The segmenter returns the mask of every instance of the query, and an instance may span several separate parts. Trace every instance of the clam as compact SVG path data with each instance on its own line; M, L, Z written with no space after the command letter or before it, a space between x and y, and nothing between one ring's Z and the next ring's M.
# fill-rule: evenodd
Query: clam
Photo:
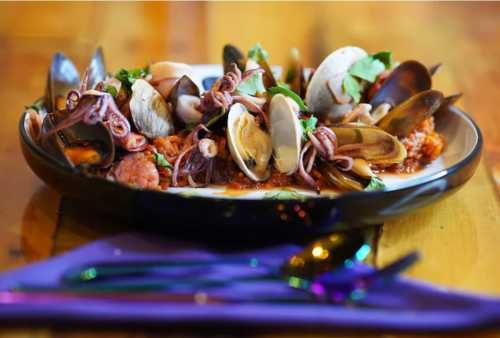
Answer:
M279 172L291 175L298 169L301 145L302 129L300 122L297 116L298 110L297 104L289 98L281 94L277 94L272 99L270 103L269 113L270 123L270 131L274 153L275 165Z
M66 96L69 91L78 87L80 80L78 71L73 63L63 53L56 53L53 57L47 78L46 97L45 105L49 113L50 113L65 109L66 101Z
M370 163L375 164L388 165L400 163L405 159L407 155L406 150L402 143L395 137L379 128L362 124L350 123L335 126L331 128L337 137L338 147L336 153L340 155L346 155L355 159L360 158L365 160Z
M137 79L132 86L132 94L129 105L132 118L136 127L141 133L149 138L153 138L170 135L174 130L172 117L167 105L160 93L151 85L146 81L142 79Z
M375 94L369 103L376 109L381 104L386 103L394 107L398 105L412 96L420 92L430 89L432 84L431 75L427 67L416 61L405 61L395 68L384 82L380 88Z
M403 137L409 134L419 124L425 119L433 114L441 105L444 99L441 92L434 90L426 90L413 96L394 108L379 122L378 126L382 129L391 134L399 137Z
M237 103L232 105L227 117L227 138L230 151L233 159L246 176L255 181L265 181L270 175L269 163L272 153L272 143L270 135L259 127L254 116L248 112L244 105Z
M231 65L234 63L237 65L241 72L245 72L246 62L246 57L240 49L235 46L230 44L226 44L223 48L223 70L225 74L233 70Z
M182 76L187 75L192 77L193 73L192 69L188 64L166 61L162 61L150 65L149 69L151 76L151 83L155 88L164 98L168 97L169 93L176 83Z
M202 112L198 110L200 103L200 92L198 87L188 76L184 75L177 82L170 92L168 99L172 106L172 110L181 121L187 124L194 124L200 122L202 116Z
M328 118L334 120L338 120L346 113L353 109L351 104L352 98L343 91L343 81L349 69L354 63L368 55L362 48L348 46L336 50L324 59L314 73L307 88L305 100L307 105L312 112L323 118Z

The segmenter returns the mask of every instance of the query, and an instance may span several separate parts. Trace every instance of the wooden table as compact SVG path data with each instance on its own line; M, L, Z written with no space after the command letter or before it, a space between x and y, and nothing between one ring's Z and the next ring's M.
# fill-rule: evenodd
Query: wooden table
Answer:
M392 50L397 59L417 58L427 64L442 61L445 65L434 84L446 93L462 91L466 94L459 104L479 122L485 137L484 157L476 174L464 188L450 198L395 221L387 223L381 228L374 261L379 267L411 249L419 249L424 259L408 272L409 276L441 285L500 296L500 210L496 188L500 188L500 135L497 131L500 118L497 101L500 93L500 4L463 3L459 4L437 3L380 4L370 3L244 3L100 4L96 3L68 4L37 4L0 4L0 115L3 121L0 125L0 184L3 194L0 204L0 267L2 271L22 266L96 238L123 230L115 220L98 216L88 207L63 198L48 188L29 170L22 157L18 143L17 122L24 105L29 103L43 93L47 68L53 52L61 50L72 57L82 69L96 45L104 45L109 68L140 66L151 60L177 60L192 63L218 63L223 43L233 42L246 49L258 40L269 50L272 63L285 63L288 48L295 46L301 50L307 65L316 66L327 53L337 47L349 44L358 45L370 51ZM104 331L93 329L30 328L1 330L0 336L11 337L161 337L164 333L114 329ZM467 333L467 337L491 336L495 333Z

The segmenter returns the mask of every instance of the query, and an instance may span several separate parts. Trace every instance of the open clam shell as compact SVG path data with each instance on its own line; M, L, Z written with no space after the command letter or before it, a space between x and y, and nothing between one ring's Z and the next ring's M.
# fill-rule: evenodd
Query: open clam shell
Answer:
M362 49L357 47L347 46L336 50L324 59L313 75L308 86L305 99L310 111L323 118L328 118L334 120L338 120L346 113L352 109L351 103L352 98L343 91L342 84L345 77L350 67L357 61L368 54Z
M301 145L302 129L300 122L297 116L297 110L286 96L277 93L272 99L270 103L270 130L276 168L282 173L292 174L298 169Z
M248 112L244 105L237 103L233 104L228 114L227 125L227 136L230 152L234 161L245 174L248 177L254 181L265 181L270 175L269 163L272 153L272 143L270 135L265 131L261 129L255 120L254 116Z
M156 89L146 81L142 79L137 79L132 86L132 96L130 100L130 109L132 118L137 129L144 135L152 139L157 137L170 135L174 131L173 118L164 99Z

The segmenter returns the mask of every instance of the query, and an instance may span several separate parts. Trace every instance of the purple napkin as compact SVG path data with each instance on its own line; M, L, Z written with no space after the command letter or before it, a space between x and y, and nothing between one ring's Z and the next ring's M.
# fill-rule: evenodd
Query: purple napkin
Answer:
M284 280L242 281L204 291L198 294L230 299L234 297L247 301L218 303L162 301L155 299L132 300L101 297L72 300L46 297L37 301L10 299L5 291L13 288L20 284L30 284L51 287L59 287L61 274L68 268L99 261L182 259L211 261L228 258L257 259L260 267L217 266L207 272L221 279L232 280L243 277L264 275L270 269L277 269L289 257L302 249L294 245L275 246L257 250L241 252L217 252L192 245L139 234L125 234L91 243L49 260L0 275L0 321L7 322L78 323L138 324L173 325L197 325L269 327L279 327L326 330L335 328L377 330L418 331L443 331L473 329L500 326L500 299L469 295L452 291L399 277L374 284L356 304L344 305L339 304L268 302L258 300L277 295L293 298L299 295L308 296L302 291L291 288ZM335 272L339 279L346 278L347 274L363 273L373 268L359 264L353 269ZM193 280L198 272L193 271Z

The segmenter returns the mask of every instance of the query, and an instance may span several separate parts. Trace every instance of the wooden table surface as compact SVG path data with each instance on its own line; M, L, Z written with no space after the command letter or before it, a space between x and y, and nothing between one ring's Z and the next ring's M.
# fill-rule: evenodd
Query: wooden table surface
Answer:
M459 104L477 120L485 137L483 159L475 175L465 187L446 200L384 225L377 243L375 262L380 267L411 249L419 249L424 259L408 272L409 276L441 285L500 296L500 212L497 190L500 186L500 135L497 131L500 115L497 102L500 92L500 5L492 3L384 3L202 3L143 4L139 3L22 4L4 3L0 5L0 115L3 121L0 125L0 184L3 194L0 204L0 270L4 271L36 261L96 238L123 230L116 221L96 214L91 208L63 198L45 186L27 167L20 151L17 124L23 105L28 104L43 93L47 68L54 51L65 51L82 69L96 45L104 45L109 69L142 65L152 60L176 60L191 63L218 63L224 42L233 42L246 49L258 40L270 51L272 63L284 63L288 49L295 46L301 50L307 65L315 66L333 49L347 44L358 45L370 51L392 50L398 60L414 58L429 64L443 61L444 67L435 80L435 86L447 93L462 92L466 94ZM166 332L136 330L83 328L30 328L28 322L25 328L3 328L0 337L163 337ZM464 333L468 337L492 337L496 333ZM401 335L375 335L382 337L393 337Z

